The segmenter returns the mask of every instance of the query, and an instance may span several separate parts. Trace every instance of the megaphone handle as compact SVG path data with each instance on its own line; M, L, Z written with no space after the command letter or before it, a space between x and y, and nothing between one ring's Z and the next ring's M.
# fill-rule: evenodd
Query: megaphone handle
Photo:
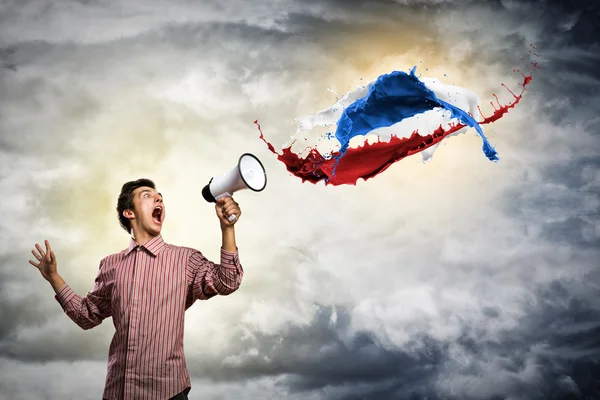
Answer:
M225 192L215 197L215 200L218 200L225 197L231 197L232 195L232 194L228 192Z
M217 200L218 200L225 197L230 197L233 195L230 193L226 192L214 198ZM229 222L232 222L236 220L237 218L238 217L234 214L232 214L232 215L228 217Z

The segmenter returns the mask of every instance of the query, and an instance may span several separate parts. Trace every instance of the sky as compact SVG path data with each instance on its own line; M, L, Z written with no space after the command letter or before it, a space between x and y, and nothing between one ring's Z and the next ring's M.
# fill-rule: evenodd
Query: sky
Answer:
M266 168L268 182L264 192L240 191L234 195L243 212L235 230L245 277L238 292L195 303L186 313L185 354L192 381L191 399L568 399L600 398L600 130L600 6L587 1L352 0L165 1L5 0L0 5L0 180L2 191L0 228L0 399L100 399L105 381L108 347L114 331L110 318L92 330L83 331L63 313L50 286L28 262L34 245L48 238L56 254L59 273L80 296L91 290L101 258L126 248L130 238L118 223L115 206L122 183L143 177L156 181L168 211L162 234L167 243L197 248L217 262L221 237L213 206L200 193L211 177L230 171L244 152L255 154ZM392 71L407 71L417 65L416 74L473 90L480 97L484 115L496 93L504 103L513 99L501 84L519 90L520 70L534 75L519 105L495 123L482 126L500 161L489 162L473 129L444 140L428 163L415 154L398 162L374 178L351 185L311 184L291 175L260 139L255 120L278 151L292 139L297 119L333 105L338 95Z

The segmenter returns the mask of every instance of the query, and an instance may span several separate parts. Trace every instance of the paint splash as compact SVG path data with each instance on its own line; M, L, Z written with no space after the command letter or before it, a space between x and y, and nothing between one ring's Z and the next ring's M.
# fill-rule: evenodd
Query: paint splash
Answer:
M517 70L522 75L521 92L517 95L506 86L501 84L515 99L511 102L502 106L494 93L496 103L490 102L494 110L488 117L482 115L479 105L477 109L483 120L476 121L471 114L438 98L434 92L428 89L422 81L414 75L415 68L408 74L398 71L379 77L377 81L364 91L357 90L353 98L345 99L348 104L338 121L335 136L341 145L340 150L324 155L313 147L304 158L290 149L296 140L283 149L281 154L276 152L274 146L265 139L260 124L254 121L260 133L260 139L264 141L271 152L277 155L277 159L285 164L288 171L305 182L317 183L323 181L328 185L356 184L359 178L366 180L372 178L381 173L394 163L406 157L419 153L438 144L445 138L466 127L474 127L483 140L483 151L489 160L498 161L497 153L486 139L480 126L494 122L501 118L519 103L526 89L527 85L531 83L533 74L526 75ZM448 111L456 122L450 122L445 128L441 125L430 134L422 135L416 130L403 137L393 134L388 142L381 142L369 143L366 138L363 145L355 148L349 146L350 139L357 136L364 135L380 127L388 127L405 118L411 117L436 108ZM431 152L422 154L424 160L431 156ZM535 68L542 69L537 63L531 63Z

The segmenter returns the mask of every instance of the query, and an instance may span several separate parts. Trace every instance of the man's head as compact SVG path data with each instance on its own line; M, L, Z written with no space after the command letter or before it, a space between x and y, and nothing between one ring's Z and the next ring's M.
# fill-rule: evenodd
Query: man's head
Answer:
M131 234L132 230L145 231L152 236L159 235L166 214L161 193L157 193L155 183L148 179L140 179L125 183L122 187L117 203L117 211L121 227Z

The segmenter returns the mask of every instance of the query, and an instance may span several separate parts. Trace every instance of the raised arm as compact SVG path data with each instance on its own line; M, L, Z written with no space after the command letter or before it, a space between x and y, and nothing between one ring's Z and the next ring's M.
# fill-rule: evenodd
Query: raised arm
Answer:
M222 234L222 241L219 265L205 258L200 251L196 251L189 257L187 269L189 281L191 286L186 304L187 308L197 299L206 300L216 295L227 295L232 293L240 287L243 276L243 269L240 262L235 236L235 230L234 225L240 220L241 212L238 204L229 196L218 200L215 206L216 214L219 220ZM228 220L231 215L237 216L233 221Z
M45 241L46 248L45 252L39 244L35 244L36 250L31 250L38 263L30 260L29 263L38 269L42 275L51 285L56 293L55 298L59 303L67 315L79 326L85 330L90 329L100 324L103 320L111 315L111 288L112 284L103 267L101 262L98 274L95 280L95 284L92 290L87 296L83 297L76 294L57 272L56 257L50 246L49 241Z
M190 289L186 308L192 305L195 300L206 300L216 295L228 295L234 292L240 287L243 276L243 269L239 260L238 251L230 252L221 248L220 264L217 264L204 257L201 252L197 251L193 252L188 261L187 272L188 270L188 282L190 282Z

